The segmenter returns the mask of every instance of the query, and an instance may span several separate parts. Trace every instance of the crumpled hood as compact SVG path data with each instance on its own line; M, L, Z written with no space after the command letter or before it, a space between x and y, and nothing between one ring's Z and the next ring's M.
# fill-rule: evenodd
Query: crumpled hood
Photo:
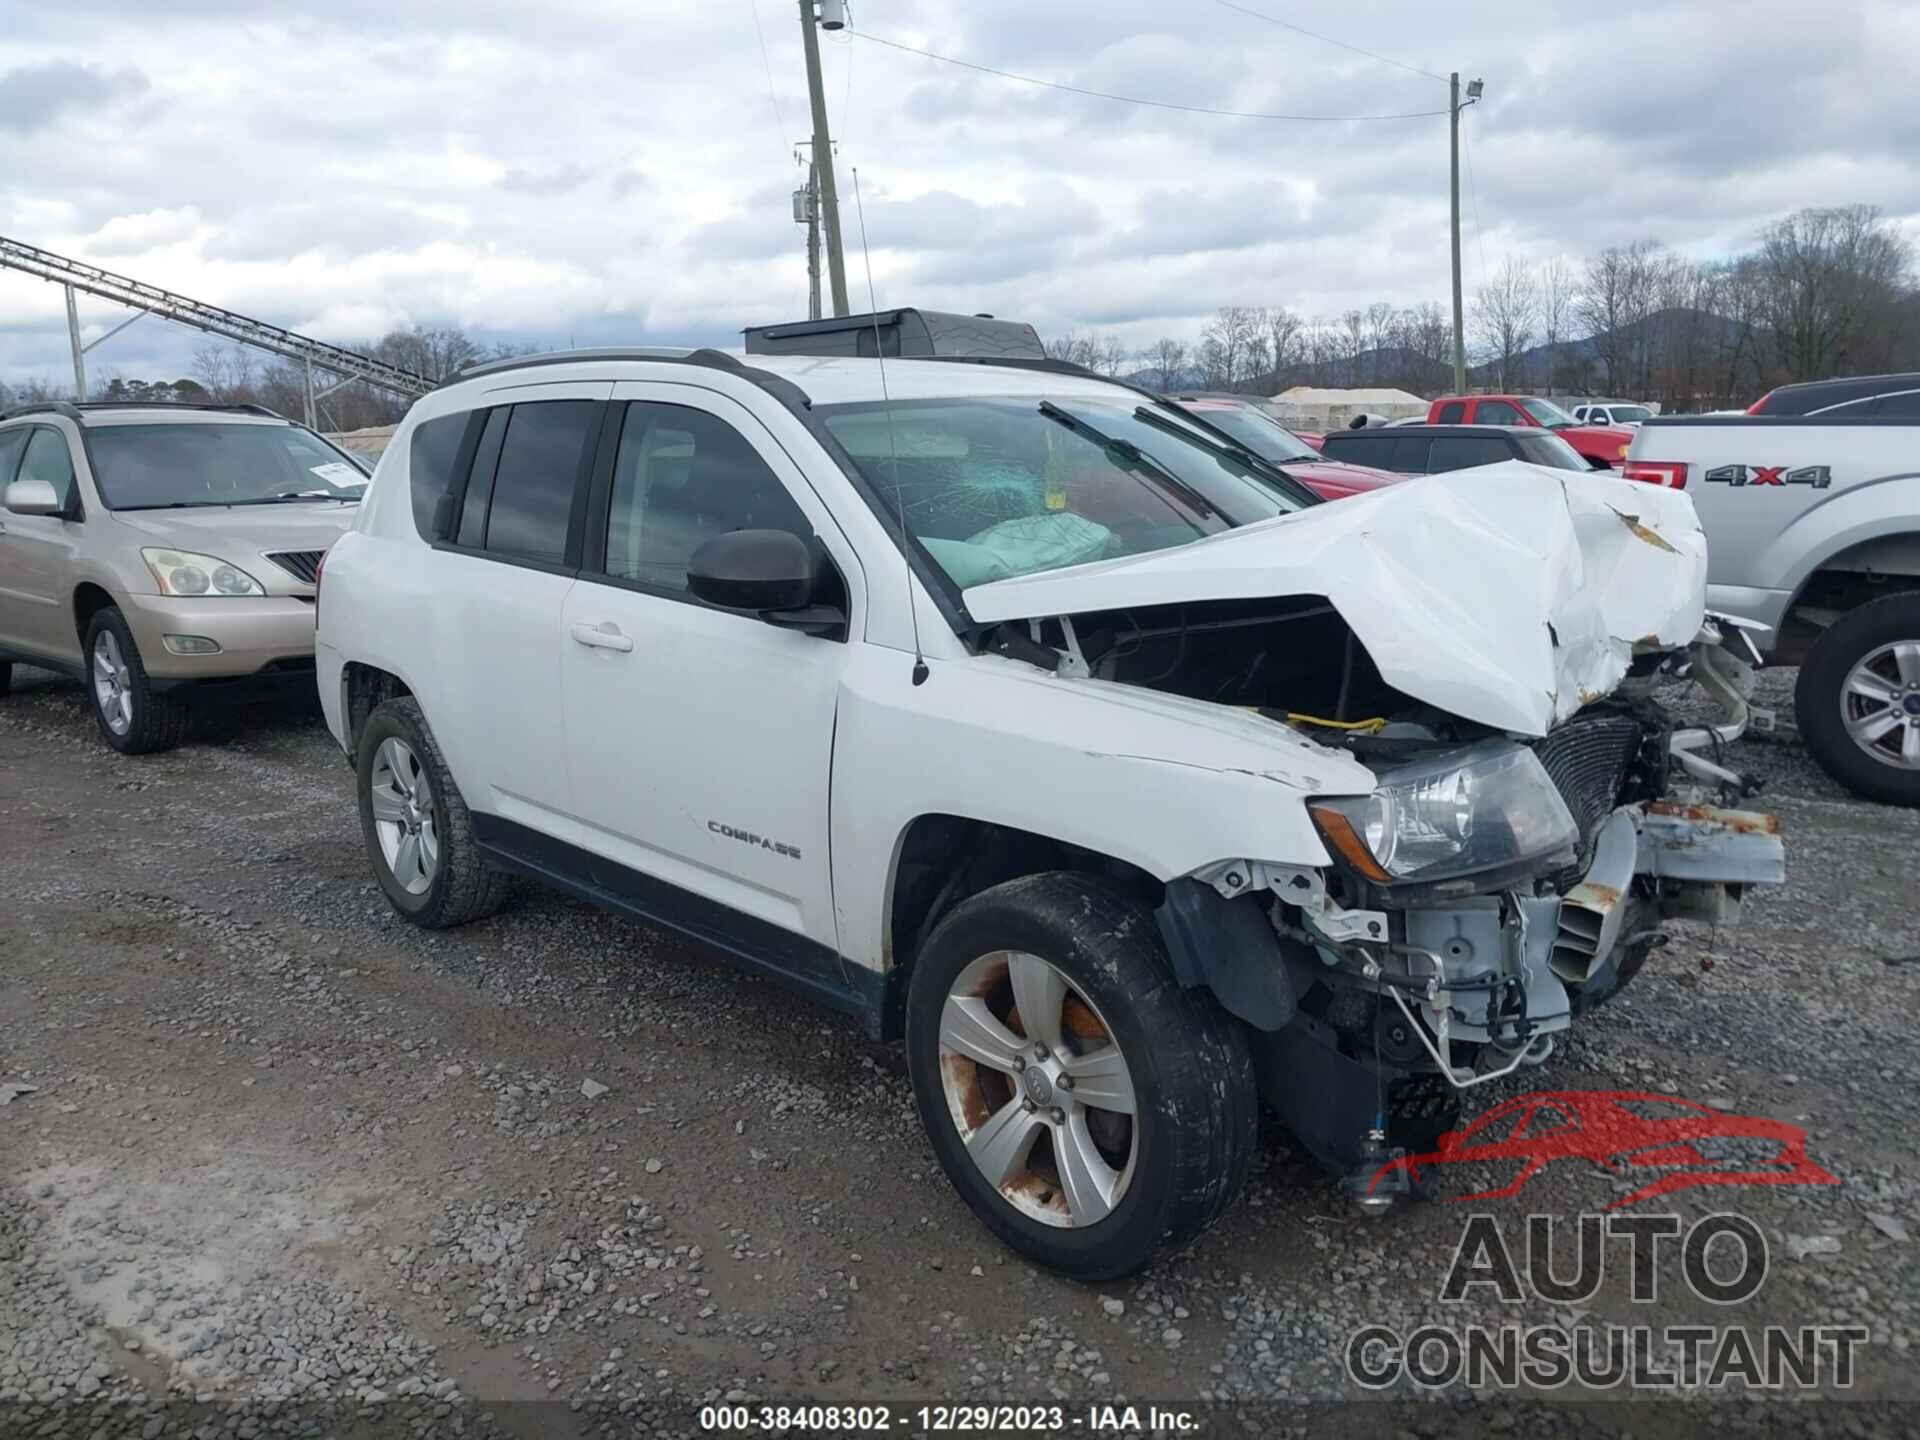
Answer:
M962 594L969 615L981 623L1186 602L1290 596L1325 596L1352 629L1391 686L1453 714L1518 734L1536 735L1620 685L1637 647L1674 648L1692 641L1704 620L1706 541L1686 493L1617 479L1508 462L1418 479L1166 550L974 586Z

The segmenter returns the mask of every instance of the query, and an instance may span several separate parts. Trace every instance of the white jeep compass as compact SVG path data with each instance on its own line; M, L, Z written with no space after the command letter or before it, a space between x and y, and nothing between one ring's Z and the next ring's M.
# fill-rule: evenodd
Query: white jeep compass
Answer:
M1547 1058L1558 1034L1626 981L1658 945L1663 915L1728 915L1744 886L1783 878L1781 842L1769 818L1666 800L1670 773L1737 793L1739 779L1697 753L1740 727L1676 732L1647 696L1661 675L1694 674L1738 711L1741 669L1703 609L1705 547L1685 494L1511 463L1324 504L1220 430L1156 398L1054 362L732 357L712 351L577 352L483 365L419 402L384 456L355 526L327 555L319 604L318 683L331 730L352 760L370 863L395 908L425 927L488 914L513 871L679 931L903 1041L922 1120L954 1185L987 1225L1024 1254L1082 1278L1117 1276L1199 1232L1229 1204L1247 1170L1261 1099L1370 1206L1390 1203L1395 1149L1430 1147L1472 1085Z

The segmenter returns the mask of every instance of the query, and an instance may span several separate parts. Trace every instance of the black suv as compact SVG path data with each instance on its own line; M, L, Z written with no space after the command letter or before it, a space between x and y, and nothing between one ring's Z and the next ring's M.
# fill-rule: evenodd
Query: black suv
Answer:
M1837 417L1920 418L1920 373L1909 373L1812 381L1784 385L1771 390L1750 408L1749 414L1772 416L1799 416L1830 413Z
M1566 441L1545 431L1485 425L1386 425L1328 433L1321 448L1324 458L1408 474L1444 473L1513 459L1551 468L1588 472L1592 468Z

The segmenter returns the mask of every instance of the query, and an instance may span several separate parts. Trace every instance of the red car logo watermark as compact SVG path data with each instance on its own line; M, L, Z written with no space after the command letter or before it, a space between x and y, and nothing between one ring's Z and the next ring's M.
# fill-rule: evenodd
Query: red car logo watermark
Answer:
M1627 1091L1535 1092L1510 1100L1475 1119L1466 1129L1444 1133L1431 1153L1394 1157L1374 1173L1368 1191L1404 1189L1432 1167L1464 1163L1519 1164L1518 1174L1503 1186L1449 1198L1463 1202L1514 1196L1539 1171L1555 1161L1577 1159L1621 1175L1647 1174L1647 1182L1604 1208L1619 1209L1681 1190L1712 1186L1775 1185L1836 1185L1839 1178L1808 1158L1803 1128L1766 1118L1723 1113L1693 1101L1663 1094Z

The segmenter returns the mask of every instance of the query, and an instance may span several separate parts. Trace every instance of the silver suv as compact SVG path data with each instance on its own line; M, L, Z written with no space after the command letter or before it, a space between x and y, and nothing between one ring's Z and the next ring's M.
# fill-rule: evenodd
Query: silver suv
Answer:
M182 738L190 696L218 691L245 696L281 685L312 686L315 584L323 555L351 520L369 476L350 456L260 406L55 403L24 406L0 416L0 694L8 690L15 662L40 666L84 680L103 739L124 754L166 749Z

